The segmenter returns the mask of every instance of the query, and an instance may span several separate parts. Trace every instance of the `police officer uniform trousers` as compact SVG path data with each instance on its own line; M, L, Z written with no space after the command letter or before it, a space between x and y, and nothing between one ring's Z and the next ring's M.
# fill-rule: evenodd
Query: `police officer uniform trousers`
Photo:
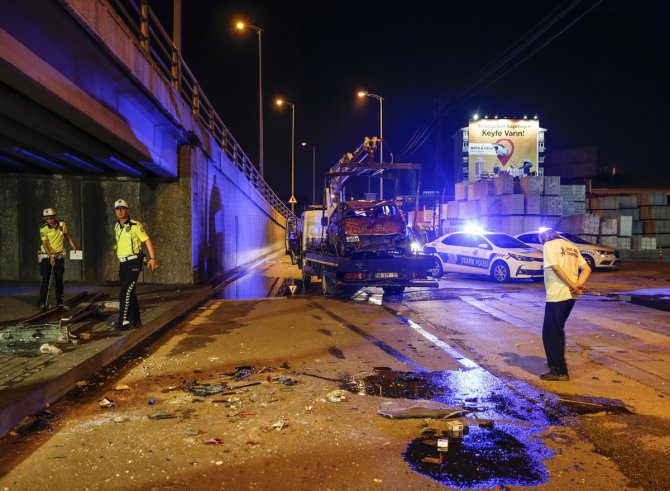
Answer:
M41 281L40 290L40 305L46 305L51 273L54 276L56 289L56 304L63 304L63 287L64 265L64 257L62 253L59 254L55 254L55 263L52 268L49 257L40 260L40 266Z
M137 258L124 261L119 263L120 294L119 299L119 317L117 327L124 328L124 321L129 321L131 326L136 327L140 327L141 323L140 318L140 308L136 293L136 289L138 278L143 266L142 256L138 256Z

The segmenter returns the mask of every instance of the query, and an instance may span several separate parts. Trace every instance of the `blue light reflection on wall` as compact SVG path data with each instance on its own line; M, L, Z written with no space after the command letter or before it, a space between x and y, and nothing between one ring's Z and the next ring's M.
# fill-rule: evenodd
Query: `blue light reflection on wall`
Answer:
M65 167L52 161L26 150L22 149L19 147L13 147L14 150L23 154L30 158L30 159L35 160L49 167L54 168L61 170L65 170Z

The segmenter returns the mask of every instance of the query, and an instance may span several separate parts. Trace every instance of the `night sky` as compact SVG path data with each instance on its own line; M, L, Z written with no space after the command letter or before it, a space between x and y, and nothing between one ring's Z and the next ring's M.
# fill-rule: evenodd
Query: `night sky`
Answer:
M670 133L668 114L670 3L663 1L588 0L559 2L429 1L246 1L182 0L183 56L228 128L254 163L258 163L258 108L257 35L253 30L239 31L233 25L239 17L262 28L265 141L265 178L281 199L290 197L291 118L289 106L279 110L273 101L280 95L296 104L296 193L300 205L311 201L311 152L298 145L303 139L316 145L318 197L323 174L342 154L356 148L366 136L379 136L379 102L371 98L357 99L356 92L362 88L383 97L385 159L424 164L423 188L434 189L452 185L446 178L453 166L453 135L474 114L505 117L539 116L541 126L547 129L547 151L598 145L603 164L616 165L618 174L669 175L663 143ZM171 2L153 0L151 4L171 33ZM435 124L439 96L445 102L441 124ZM407 152L409 142L417 139L424 144Z

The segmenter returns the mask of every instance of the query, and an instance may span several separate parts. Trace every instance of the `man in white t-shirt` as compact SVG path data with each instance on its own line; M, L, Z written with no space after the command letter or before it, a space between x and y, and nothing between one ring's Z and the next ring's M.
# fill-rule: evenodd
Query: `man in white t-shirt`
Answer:
M554 381L568 381L569 377L565 357L565 336L564 327L578 296L585 292L584 285L591 273L591 270L575 245L559 236L553 229L546 229L539 234L539 239L543 246L543 262L546 297L545 311L542 334L549 371L540 375L541 380Z

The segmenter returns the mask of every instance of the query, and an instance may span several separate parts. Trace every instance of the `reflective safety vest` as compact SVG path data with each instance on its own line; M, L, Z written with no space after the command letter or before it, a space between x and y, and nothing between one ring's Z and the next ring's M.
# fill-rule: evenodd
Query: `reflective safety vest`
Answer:
M40 245L40 251L44 254L48 253L44 246L44 242L48 243L50 250L52 254L62 254L64 251L64 238L67 233L67 227L65 221L58 221L56 227L51 227L48 223L39 229L41 242Z
M141 244L150 238L145 231L143 226L138 220L129 219L124 225L119 222L115 223L115 231L117 258L124 258L129 256L138 254L141 250Z

